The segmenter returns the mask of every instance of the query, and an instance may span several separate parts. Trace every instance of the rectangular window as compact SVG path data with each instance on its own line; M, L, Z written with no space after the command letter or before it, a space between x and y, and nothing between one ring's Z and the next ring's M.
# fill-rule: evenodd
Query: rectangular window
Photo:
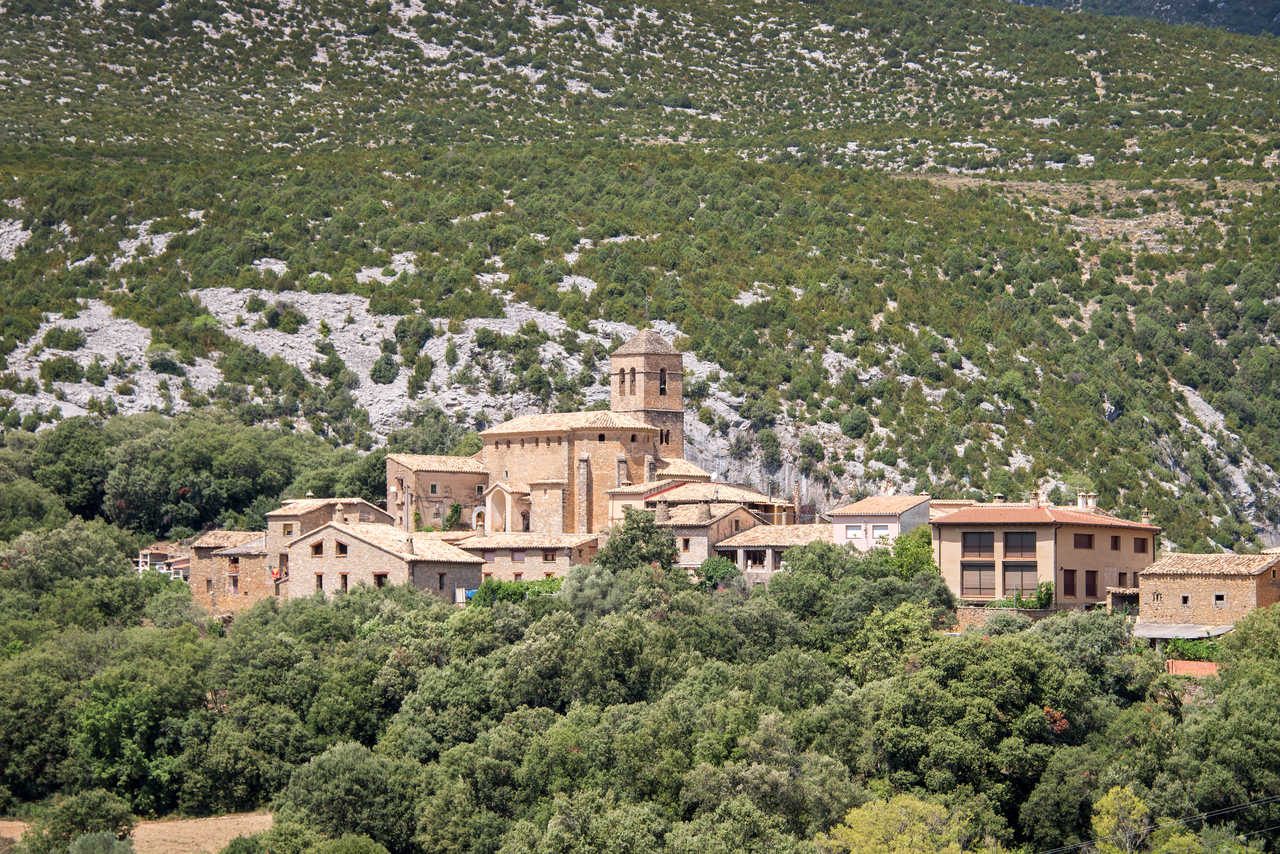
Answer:
M1063 569L1063 581L1062 585L1063 591L1063 595L1069 597L1076 597L1076 570L1070 569Z
M345 542L337 541L335 543L335 556L339 558L344 558L348 556L348 546Z
M323 556L323 541L312 543L309 551L313 557Z
M339 575L340 589L343 592L347 592L349 588L349 581L347 573L342 573Z
M373 577L374 579L374 584L376 588L382 588L386 586L387 580L387 573L375 573Z
M477 484L475 488L477 496L483 496L484 488L482 484Z
M690 538L682 538L682 551L687 553L690 549Z
M872 525L872 536L873 540L877 540L883 537L889 537L889 526L887 525Z
M994 532L963 532L962 537L962 557L994 557Z
M1185 607L1189 607L1191 603L1189 594L1184 594L1180 596L1181 600L1181 605Z
M557 555L557 551L553 549L548 550L543 550L542 557L543 562L555 562Z
M284 523L282 526L282 532L284 536L291 536L293 533L293 525L290 523Z
M323 578L323 573L315 573L315 590L321 593L324 589Z
M212 593L213 587L213 583L212 579L205 579L205 585L206 593Z
M234 576L230 576L230 581L231 591L232 595L239 595L239 581L238 576Z
M1158 592L1154 592L1151 596L1151 603L1158 603L1162 602L1162 593Z
M1004 576L1004 596L1011 596L1018 592L1025 596L1036 593L1038 585L1038 575L1036 563L1011 563L1007 562L1003 564Z
M1138 554L1143 554L1147 553L1148 541L1146 537L1134 537L1134 552Z
M1085 570L1085 594L1086 598L1096 598L1098 593L1098 587L1097 583L1098 573L1094 570Z
M1121 547L1121 537L1117 535L1113 535L1110 537L1111 551L1119 551Z
M1006 532L1004 536L1004 555L1006 559L1021 559L1028 558L1032 559L1036 557L1036 536L1034 532Z
M1073 539L1074 548L1081 550L1092 550L1094 546L1094 534L1075 533Z
M429 490L429 494L434 495L438 495L438 484L433 482L434 483L430 483Z
M525 552L522 550L513 550L511 553L511 560L514 562L523 562L525 558Z
M1214 596L1214 607L1221 608L1225 606L1226 602L1226 594L1222 593L1216 593Z
M860 525L845 525L845 535L846 539L859 539L862 537L863 527Z
M446 573L440 572L438 574L438 590L442 591L445 590L445 585Z
M231 556L229 559L229 568L234 571L234 570L238 570L239 564L239 556Z
M1127 587L1127 579L1128 577L1126 572L1119 572L1118 577L1118 586L1122 588Z
M513 580L518 582L523 580L523 572L513 572Z
M976 597L995 598L995 565L990 563L972 563L970 564L962 564L962 571L961 584L963 597Z

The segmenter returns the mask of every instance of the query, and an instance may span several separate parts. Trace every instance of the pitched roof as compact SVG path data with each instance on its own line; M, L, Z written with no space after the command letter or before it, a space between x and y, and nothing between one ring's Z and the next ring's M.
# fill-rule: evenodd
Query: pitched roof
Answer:
M733 535L717 544L715 548L732 547L787 547L803 545L814 542L834 542L833 526L825 523L810 524L772 525L766 524L757 526Z
M574 548L594 542L598 542L598 534L566 533L518 532L495 532L487 534L477 534L459 542L459 546L470 551L479 550L504 549Z
M647 329L639 332L614 351L612 355L647 355L651 354L670 355L681 355L679 351L654 330Z
M708 525L728 515L736 510L741 509L750 514L740 503L691 503L677 505L669 509L668 519L664 521L658 521L654 524L676 527L698 527ZM709 506L709 518L699 518L702 509Z
M527 483L512 481L495 481L484 491L486 496L495 491L503 491L510 494L523 495L528 495L531 489Z
M526 433L560 433L578 430L630 430L638 432L657 432L658 428L649 425L634 416L603 410L580 412L546 413L521 416L481 431L480 435L484 437L515 435Z
M350 523L330 522L291 541L290 546L305 540L316 539L325 529L332 529L393 555L407 562L466 564L483 563L481 559L436 536L421 532L408 533L392 525L380 523Z
M241 544L220 549L213 553L217 556L248 556L265 554L265 534L259 533L257 537Z
M657 477L664 480L679 479L698 479L707 480L711 479L711 474L685 459L657 460Z
M1036 526L1059 525L1095 526L1133 529L1155 532L1162 530L1157 526L1140 522L1133 522L1096 509L1084 510L1051 506L1036 507L1022 504L985 504L966 507L932 520L932 525L1017 525Z
M344 498L319 498L285 499L281 507L264 514L268 516L291 516L306 513L318 509L337 504L350 505L362 505L385 515L385 511L365 499L356 497L346 497Z
M897 516L931 499L929 495L881 495L866 497L856 502L842 506L828 512L828 516L861 515Z
M784 504L788 502L775 499L751 489L731 484L699 481L681 482L670 488L646 496L646 501L667 501L673 503L700 502L719 502L773 504Z
M389 453L385 459L398 463L415 472L468 473L484 474L486 471L477 456L459 456L399 453Z
M637 496L645 496L668 489L672 486L673 481L681 480L677 478L665 480L645 482L620 486L606 490L607 494L618 497Z
M257 531L210 530L204 533L192 543L192 548L208 548L221 549L243 545L255 539L263 537L263 532Z
M1280 555L1274 554L1247 555L1227 554L1200 554L1173 553L1165 555L1140 572L1140 576L1177 575L1255 576L1269 569L1280 567Z

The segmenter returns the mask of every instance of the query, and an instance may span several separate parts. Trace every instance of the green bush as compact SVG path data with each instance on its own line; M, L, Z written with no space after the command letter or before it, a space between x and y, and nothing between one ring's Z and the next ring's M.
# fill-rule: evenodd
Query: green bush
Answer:
M399 372L399 365L395 355L384 353L373 364L370 371L370 379L375 383L386 385L394 382Z
M72 356L57 356L41 362L39 369L39 377L46 382L80 382L84 376L84 371Z
M81 330L72 328L53 326L45 334L41 342L46 348L67 351L74 351L84 346L86 342L85 334Z

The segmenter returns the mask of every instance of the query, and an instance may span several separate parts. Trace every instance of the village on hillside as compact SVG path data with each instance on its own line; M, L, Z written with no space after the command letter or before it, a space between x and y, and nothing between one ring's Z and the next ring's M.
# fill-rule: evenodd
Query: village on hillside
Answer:
M609 410L525 415L482 431L483 447L471 457L388 453L385 508L360 498L300 497L268 513L266 531L209 530L189 541L156 543L139 553L138 570L164 572L188 582L196 599L217 616L229 617L264 599L330 596L360 586L412 585L461 606L485 581L524 582L563 578L573 566L589 562L631 511L645 511L675 538L678 566L695 576L708 558L728 559L750 585L765 584L784 568L787 549L823 542L865 553L927 526L934 562L957 602L957 628L981 625L1002 606L1036 619L1057 610L1099 607L1135 616L1134 636L1155 640L1206 638L1223 634L1248 612L1280 601L1280 549L1259 555L1161 553L1160 530L1145 511L1136 522L1098 508L1095 494L1080 492L1073 506L1054 506L1041 494L1026 503L935 498L928 495L872 495L804 520L798 496L774 497L739 484L720 482L684 458L683 354L656 333L646 329L614 351L609 362L611 397Z

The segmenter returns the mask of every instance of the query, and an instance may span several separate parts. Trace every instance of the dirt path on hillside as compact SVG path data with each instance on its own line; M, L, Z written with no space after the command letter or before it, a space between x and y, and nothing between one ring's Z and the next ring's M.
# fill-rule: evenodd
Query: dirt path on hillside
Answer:
M239 836L248 836L270 829L273 817L268 813L237 814L197 819L181 819L139 822L133 834L135 849L138 854L214 854ZM0 821L0 838L19 839L26 828L26 823L15 821Z

